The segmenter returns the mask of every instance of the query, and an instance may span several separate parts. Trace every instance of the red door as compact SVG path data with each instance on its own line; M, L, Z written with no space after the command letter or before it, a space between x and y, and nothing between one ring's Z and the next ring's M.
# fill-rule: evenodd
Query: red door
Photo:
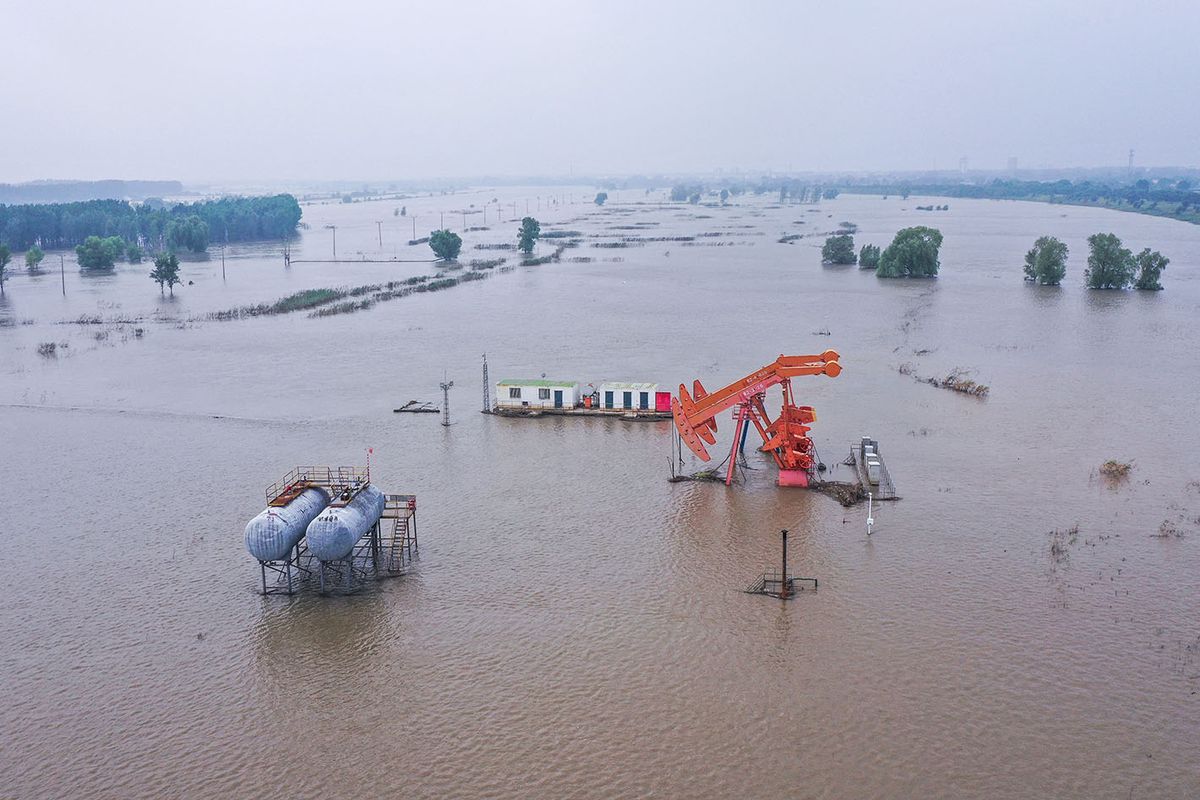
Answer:
M671 409L671 393L659 391L655 393L655 410L661 412L669 412Z

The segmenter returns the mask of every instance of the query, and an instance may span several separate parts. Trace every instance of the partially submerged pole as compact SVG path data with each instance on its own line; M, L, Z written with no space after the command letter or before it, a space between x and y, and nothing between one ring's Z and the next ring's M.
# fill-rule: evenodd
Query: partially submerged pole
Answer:
M788 580L787 549L788 535L788 529L781 529L782 549L782 570L780 596L785 599L790 595L790 586Z

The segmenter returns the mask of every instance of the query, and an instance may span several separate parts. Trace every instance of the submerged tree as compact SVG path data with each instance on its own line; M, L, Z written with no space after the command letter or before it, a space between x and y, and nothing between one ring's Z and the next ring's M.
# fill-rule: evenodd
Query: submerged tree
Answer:
M1121 241L1114 233L1093 234L1088 239L1090 250L1085 278L1088 287L1095 289L1126 289L1133 280L1136 265L1134 258L1130 250L1123 247Z
M730 195L730 192L728 188L721 188L719 195L721 204L725 205Z
M159 254L154 260L154 270L150 273L150 277L159 284L161 295L164 285L170 289L171 296L173 296L173 286L181 283L179 276L179 262L177 256L171 252Z
M45 254L38 245L34 245L27 250L25 257L26 268L30 272L34 272L38 270L41 262L44 258Z
M841 265L852 264L856 262L853 237L847 233L827 238L822 249L822 260L826 263Z
M531 254L533 250L535 242L540 237L540 223L533 217L527 216L523 218L521 226L518 232L518 249L527 255Z
M431 232L429 239L429 244L435 255L442 260L451 261L457 259L462 247L461 237L447 229L443 229Z
M597 206L603 206L608 199L608 193L603 191L597 193L595 197L594 202Z
M1163 288L1159 280L1161 273L1168 265L1170 260L1157 251L1152 251L1147 247L1135 257L1137 272L1134 288L1141 290L1159 290Z
M136 243L130 243L127 248L126 257L130 264L136 264L141 263L145 254L142 248Z
M0 244L0 294L3 294L4 288L4 282L6 278L7 267L11 259L11 252L8 245Z
M917 226L900 230L891 243L881 254L876 272L878 277L936 277L940 266L938 258L943 236L939 230L923 226Z
M870 244L866 244L861 249L858 260L860 268L865 269L869 268L873 269L878 266L880 259L881 251L878 246Z
M77 260L81 268L91 270L112 268L115 264L116 260L122 256L126 249L124 241L118 236L113 236L102 238L98 236L88 236L83 243L76 247Z
M1053 236L1042 236L1036 240L1033 248L1026 253L1024 266L1025 280L1043 285L1059 285L1065 275L1068 246Z

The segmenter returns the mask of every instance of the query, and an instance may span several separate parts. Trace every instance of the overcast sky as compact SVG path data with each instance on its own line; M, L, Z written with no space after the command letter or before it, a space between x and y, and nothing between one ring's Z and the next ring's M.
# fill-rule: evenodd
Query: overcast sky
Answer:
M0 0L4 45L0 62L0 182L50 178L174 178L183 180L372 179L500 174L598 174L745 169L844 170L957 168L961 155L975 168L1003 168L1011 155L1024 167L1123 165L1130 147L1141 165L1200 165L1200 2L1087 1L909 2L600 1L364 2L345 0L275 2L76 2Z

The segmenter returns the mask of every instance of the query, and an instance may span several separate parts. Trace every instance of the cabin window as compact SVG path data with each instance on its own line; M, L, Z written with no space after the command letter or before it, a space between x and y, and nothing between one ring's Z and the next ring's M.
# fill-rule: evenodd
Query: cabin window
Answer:
M518 387L511 387L509 390L509 395L510 399L521 399L521 389Z
M548 388L539 388L538 392L538 396L540 400L546 400L550 399L551 395L551 390Z

